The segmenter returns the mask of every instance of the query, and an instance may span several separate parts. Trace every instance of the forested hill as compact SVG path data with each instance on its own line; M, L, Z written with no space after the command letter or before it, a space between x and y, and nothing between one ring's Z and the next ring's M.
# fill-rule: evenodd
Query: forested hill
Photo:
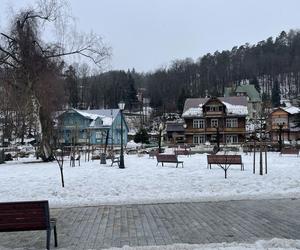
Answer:
M124 99L128 102L136 102L135 94L135 90L139 88L145 88L144 95L150 97L152 106L161 109L168 111L181 110L183 102L186 97L203 97L208 90L208 94L218 96L223 95L224 88L230 86L235 86L242 82L259 82L261 91L265 96L271 95L273 86L279 83L282 97L290 98L299 95L300 79L300 31L291 30L287 33L283 31L275 38L271 37L254 45L247 44L233 47L231 50L217 51L212 54L208 53L195 61L191 59L177 60L170 63L170 66L158 69L152 72L140 74L133 70L128 72L120 71L111 71L86 79L87 86L84 101L89 107L115 107L120 99Z

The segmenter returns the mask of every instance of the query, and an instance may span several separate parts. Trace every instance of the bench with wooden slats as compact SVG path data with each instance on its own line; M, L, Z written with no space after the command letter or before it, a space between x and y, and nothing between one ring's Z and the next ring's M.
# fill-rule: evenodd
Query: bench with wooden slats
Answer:
M158 154L156 155L157 161L157 166L160 162L164 167L164 163L176 163L176 169L178 166L178 164L181 164L183 168L183 161L178 161L177 155L173 154Z
M296 155L298 158L299 154L299 149L295 148L282 148L280 154L281 155Z
M56 223L56 219L50 218L48 201L25 201L21 202L14 202L0 203L0 232L30 231L41 230L47 230L47 239L46 248L50 250L50 244L51 232L52 228L54 232L55 247L57 247L57 238Z

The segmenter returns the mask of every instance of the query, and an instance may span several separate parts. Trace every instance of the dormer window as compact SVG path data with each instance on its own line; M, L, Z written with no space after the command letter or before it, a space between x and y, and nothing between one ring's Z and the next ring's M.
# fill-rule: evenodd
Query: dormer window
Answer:
M207 106L206 109L207 112L222 112L223 111L223 107L219 105L210 105L212 106Z

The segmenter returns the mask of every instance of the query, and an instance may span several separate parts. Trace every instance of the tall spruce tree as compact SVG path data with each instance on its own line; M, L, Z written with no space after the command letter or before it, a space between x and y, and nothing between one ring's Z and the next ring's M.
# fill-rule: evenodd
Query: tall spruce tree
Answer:
M272 102L272 106L275 107L279 107L280 105L280 89L278 80L275 80L274 85L272 91L272 99L271 97Z
M125 102L129 110L133 110L132 109L136 104L138 100L137 99L137 92L135 86L135 81L131 74L132 73L128 73L127 88L125 96Z
M260 88L259 82L257 78L258 77L254 77L250 82L251 85L254 85L255 89L260 93L261 89Z

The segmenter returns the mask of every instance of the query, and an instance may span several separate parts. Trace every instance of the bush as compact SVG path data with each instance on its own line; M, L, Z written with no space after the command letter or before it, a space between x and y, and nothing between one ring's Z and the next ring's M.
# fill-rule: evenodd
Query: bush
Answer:
M146 130L147 129L141 128L136 134L134 138L134 142L137 143L141 143L148 144L149 142L149 136Z

